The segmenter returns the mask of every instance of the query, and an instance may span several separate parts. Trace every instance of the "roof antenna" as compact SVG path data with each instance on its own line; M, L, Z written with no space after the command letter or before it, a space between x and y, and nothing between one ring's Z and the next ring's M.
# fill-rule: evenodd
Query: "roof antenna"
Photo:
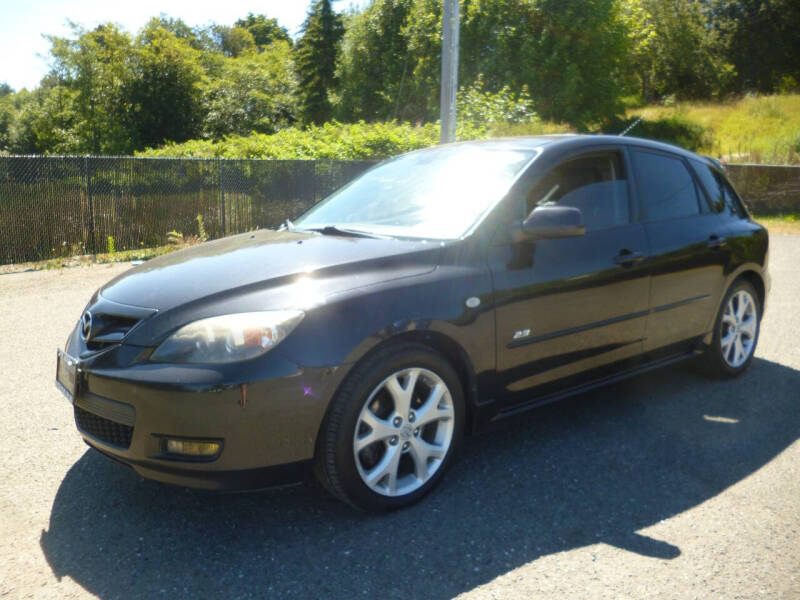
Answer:
M623 132L618 135L621 137L626 135L627 134L642 121L644 117L640 116L630 125L622 131Z

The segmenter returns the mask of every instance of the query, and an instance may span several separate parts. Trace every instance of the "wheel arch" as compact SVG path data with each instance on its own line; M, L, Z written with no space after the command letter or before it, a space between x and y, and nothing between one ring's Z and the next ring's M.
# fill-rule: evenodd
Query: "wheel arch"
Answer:
M764 280L760 274L754 270L746 270L741 273L729 284L732 285L741 278L752 284L758 295L758 299L760 311L759 317L763 318L766 296L766 288Z
M728 276L719 296L716 309L709 324L708 330L703 339L704 345L710 345L713 337L713 328L725 297L729 289L739 280L744 280L750 283L755 289L758 297L760 312L760 318L763 318L765 308L766 296L768 289L764 273L758 265L752 264L747 265L743 265Z
M373 345L367 350L361 354L348 370L348 375L344 376L337 386L331 397L333 397L347 380L349 373L374 354L381 351L390 346L412 343L424 346L442 356L455 370L459 378L465 397L464 433L469 435L473 430L478 394L477 378L473 364L464 348L455 340L443 333L431 330L409 330L400 332ZM320 428L325 419L323 418Z

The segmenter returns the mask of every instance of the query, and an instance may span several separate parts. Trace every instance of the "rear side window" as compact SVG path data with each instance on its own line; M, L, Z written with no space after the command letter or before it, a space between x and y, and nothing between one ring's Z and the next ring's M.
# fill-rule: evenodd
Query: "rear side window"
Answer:
M588 231L609 228L629 223L629 205L627 187L627 179L619 153L615 152L598 153L569 160L555 167L541 179L535 185L528 195L527 206L528 213L538 206L554 205L575 207L581 210Z
M720 213L724 212L734 216L743 217L744 213L730 185L723 176L709 165L701 161L692 159L691 163L701 182L708 196L712 209L716 212Z
M699 194L694 180L682 159L663 154L633 149L632 154L639 194L641 201L644 221L658 221L691 216L700 214Z

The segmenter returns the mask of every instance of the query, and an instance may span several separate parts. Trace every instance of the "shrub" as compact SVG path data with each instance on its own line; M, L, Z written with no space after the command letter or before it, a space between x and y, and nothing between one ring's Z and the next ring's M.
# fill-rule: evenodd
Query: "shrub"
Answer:
M684 117L674 115L652 120L644 119L633 127L626 135L636 137L651 139L680 146L693 151L697 151L709 146L711 141L707 130L701 125ZM639 119L635 116L627 119L616 117L605 122L602 127L602 132L608 134L620 134Z
M218 142L194 140L181 144L174 144L141 152L140 156L288 159L366 159L383 158L436 144L439 137L439 128L435 123L416 126L406 123L389 122L368 124L364 123L346 124L332 122L319 126L311 126L304 130L293 128L282 130L272 135L254 134L247 136L230 136Z
M458 95L458 120L480 127L497 124L539 123L539 119L533 107L533 102L525 86L519 94L513 93L509 86L505 86L496 93L492 93L485 90L483 78L481 74L471 86L466 88L462 87Z
M208 241L208 236L206 231L202 214L197 214L196 219L198 226L198 239L202 242Z

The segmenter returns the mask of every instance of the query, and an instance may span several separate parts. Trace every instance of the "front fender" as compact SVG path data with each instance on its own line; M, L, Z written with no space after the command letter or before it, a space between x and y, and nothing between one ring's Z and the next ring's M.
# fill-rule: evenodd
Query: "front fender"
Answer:
M483 268L459 266L443 266L429 273L408 279L391 281L368 289L353 290L329 299L325 304L314 308L287 340L276 349L292 361L308 367L350 367L378 346L392 339L410 335L423 339L425 331L449 340L465 354L475 374L481 375L494 372L496 361L494 339L494 317L491 305L491 278Z

